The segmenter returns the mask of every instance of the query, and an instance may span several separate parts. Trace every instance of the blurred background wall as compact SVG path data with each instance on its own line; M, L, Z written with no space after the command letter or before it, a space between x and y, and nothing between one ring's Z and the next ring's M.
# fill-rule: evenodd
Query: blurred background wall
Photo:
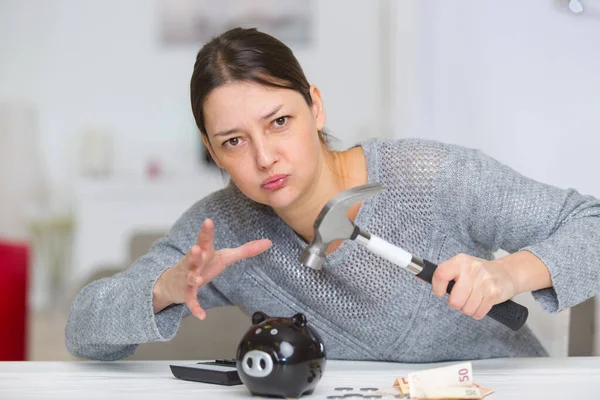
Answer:
M135 238L159 236L193 201L224 185L220 173L205 162L189 105L189 82L195 56L202 43L169 36L167 15L195 7L192 1L39 0L0 0L0 239L30 245L31 257L28 277L29 359L65 359L62 332L69 302L80 287L94 277L124 268L145 247ZM309 80L321 88L327 110L329 131L339 139L335 147L342 148L370 137L422 137L479 148L526 175L545 182L600 197L600 180L595 176L600 120L600 0L580 0L584 12L575 13L569 9L572 0L532 0L525 2L414 0L312 0L298 7L297 31L284 31ZM227 2L198 1L195 8L201 17L205 9L210 21L228 11ZM257 24L268 13L257 3L258 14L246 6L234 16ZM565 330L565 320L548 317L550 329ZM40 331L56 340L50 349L39 344ZM600 350L600 336L595 336L595 348ZM9 274L0 268L0 280Z

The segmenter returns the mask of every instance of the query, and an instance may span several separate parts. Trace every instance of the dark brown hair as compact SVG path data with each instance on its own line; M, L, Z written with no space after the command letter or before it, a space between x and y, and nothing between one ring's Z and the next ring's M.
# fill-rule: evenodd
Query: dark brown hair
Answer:
M214 38L203 46L197 55L190 84L191 106L194 117L201 134L207 136L203 112L203 105L204 101L211 91L225 84L240 81L254 82L268 86L294 90L301 94L309 106L311 106L310 85L299 63L290 48L276 38L255 29L234 28ZM321 142L327 144L329 140L329 135L322 131L318 131Z

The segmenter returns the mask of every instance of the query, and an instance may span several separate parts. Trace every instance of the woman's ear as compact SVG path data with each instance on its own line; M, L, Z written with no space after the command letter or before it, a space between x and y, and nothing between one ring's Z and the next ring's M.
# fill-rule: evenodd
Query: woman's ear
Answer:
M319 90L316 86L312 85L310 87L310 94L312 101L312 108L313 114L316 120L317 130L320 131L324 128L326 120L326 115L324 106L322 98Z
M209 152L210 155L213 160L218 167L222 169L223 168L214 152L207 135L201 133L201 137L205 146Z

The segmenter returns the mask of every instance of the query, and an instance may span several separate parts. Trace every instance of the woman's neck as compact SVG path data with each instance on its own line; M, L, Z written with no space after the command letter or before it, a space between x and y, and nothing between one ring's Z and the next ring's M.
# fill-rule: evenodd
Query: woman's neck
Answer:
M324 162L312 191L306 193L306 197L299 199L297 207L280 210L275 210L282 220L288 224L307 244L313 239L314 231L313 225L319 213L328 201L337 194L350 188L367 183L368 179L366 161L362 148L358 146L342 152L334 152L324 148ZM355 218L361 205L357 203L349 209L348 216L351 220ZM329 252L337 247L338 243L329 248Z

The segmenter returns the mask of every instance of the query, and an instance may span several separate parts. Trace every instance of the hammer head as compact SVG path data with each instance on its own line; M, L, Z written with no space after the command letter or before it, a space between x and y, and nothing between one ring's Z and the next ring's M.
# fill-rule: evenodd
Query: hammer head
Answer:
M345 240L350 239L355 229L355 225L347 216L348 209L357 202L385 190L385 186L378 183L372 183L351 188L340 193L332 198L322 209L314 223L314 233L313 238L310 244L306 246L301 256L301 262L305 265L317 270L321 269L325 259L327 249L332 241L337 240Z

